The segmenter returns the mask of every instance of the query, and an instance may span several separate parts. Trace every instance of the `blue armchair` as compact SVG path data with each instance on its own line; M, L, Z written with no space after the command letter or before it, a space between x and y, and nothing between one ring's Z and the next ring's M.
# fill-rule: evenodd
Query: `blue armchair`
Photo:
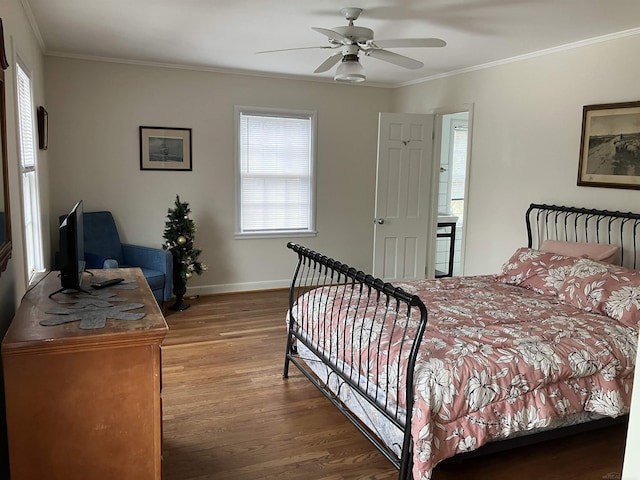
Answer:
M156 248L121 243L115 222L110 211L99 211L97 212L87 212L83 213L84 245L86 268L92 269L127 267L140 267L158 303L162 308L163 304L171 299L172 291L173 258L170 251Z

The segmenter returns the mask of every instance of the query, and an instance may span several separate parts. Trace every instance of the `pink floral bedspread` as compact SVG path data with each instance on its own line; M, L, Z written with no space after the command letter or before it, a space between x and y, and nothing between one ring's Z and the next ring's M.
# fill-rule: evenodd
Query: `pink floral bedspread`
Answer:
M413 438L413 476L415 480L429 480L434 466L442 460L458 453L474 450L492 440L506 437L517 432L548 426L555 418L584 411L615 417L629 412L638 330L602 315L587 313L559 302L555 296L541 295L521 287L499 283L492 275L428 280L395 285L410 293L419 295L427 306L428 322L421 346L414 379L415 399L411 429ZM319 336L335 336L337 332L366 331L375 345L364 346L355 339L350 348L360 351L397 343L397 333L377 324L371 304L363 318L346 315L346 324L340 327L327 322ZM397 374L399 359L385 356L377 362L359 362L351 366L367 378L386 378ZM314 311L332 311L325 306L332 301L318 295L310 303L324 303L314 307ZM403 406L406 391L388 393ZM342 360L354 358L349 352L338 353ZM390 356L407 357L390 348Z

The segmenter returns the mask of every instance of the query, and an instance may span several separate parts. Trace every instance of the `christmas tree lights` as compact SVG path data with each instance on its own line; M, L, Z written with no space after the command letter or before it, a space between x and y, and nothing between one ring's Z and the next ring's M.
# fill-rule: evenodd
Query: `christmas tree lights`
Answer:
M184 310L190 306L184 302L183 298L186 291L186 283L195 274L200 275L207 270L207 266L198 260L201 250L194 247L194 237L197 229L195 223L189 216L191 212L188 203L180 201L179 195L176 195L175 208L168 210L163 237L166 240L162 247L172 253L173 261L173 292L176 296L176 303L169 309L176 310Z

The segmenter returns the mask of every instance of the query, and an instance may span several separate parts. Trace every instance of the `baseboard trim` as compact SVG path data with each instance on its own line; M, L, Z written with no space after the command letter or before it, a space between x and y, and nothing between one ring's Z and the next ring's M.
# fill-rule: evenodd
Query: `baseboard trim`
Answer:
M290 284L290 279L285 280L268 281L256 282L251 282L231 284L208 285L190 286L187 283L187 292L185 297L196 295L201 295L242 292L266 290L289 288Z

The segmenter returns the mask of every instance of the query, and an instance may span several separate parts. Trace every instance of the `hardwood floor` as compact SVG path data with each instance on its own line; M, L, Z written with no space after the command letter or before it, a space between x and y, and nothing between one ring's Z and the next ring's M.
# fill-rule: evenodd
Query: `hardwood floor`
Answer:
M170 330L162 346L163 402L163 480L246 479L397 479L397 471L293 366L288 379L282 379L285 328L284 319L288 301L286 290L250 293L217 295L186 300L192 307L182 312L168 312L167 321ZM618 426L603 430L468 461L462 464L440 465L434 471L432 480L534 480L584 480L619 479L624 451L625 427Z

